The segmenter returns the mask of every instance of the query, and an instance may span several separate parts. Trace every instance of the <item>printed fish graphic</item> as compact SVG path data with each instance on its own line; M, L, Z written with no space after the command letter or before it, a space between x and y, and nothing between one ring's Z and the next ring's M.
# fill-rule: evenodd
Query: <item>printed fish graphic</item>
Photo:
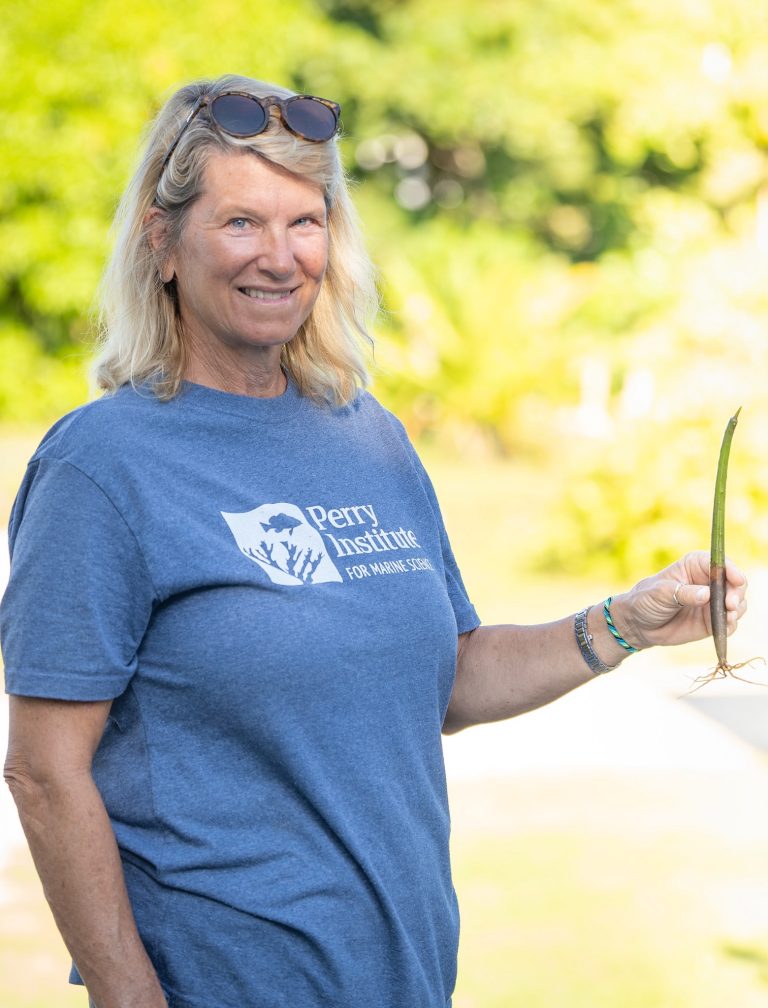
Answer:
M291 536L294 529L303 524L300 520L294 517L284 513L279 513L271 518L267 523L261 522L263 530L268 531L281 532L287 530Z

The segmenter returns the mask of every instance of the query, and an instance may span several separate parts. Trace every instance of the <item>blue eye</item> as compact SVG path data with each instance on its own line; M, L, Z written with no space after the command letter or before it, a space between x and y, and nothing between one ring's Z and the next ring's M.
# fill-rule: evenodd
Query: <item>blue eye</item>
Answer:
M243 230L247 224L247 220L244 218L234 218L229 222L231 227L237 230Z

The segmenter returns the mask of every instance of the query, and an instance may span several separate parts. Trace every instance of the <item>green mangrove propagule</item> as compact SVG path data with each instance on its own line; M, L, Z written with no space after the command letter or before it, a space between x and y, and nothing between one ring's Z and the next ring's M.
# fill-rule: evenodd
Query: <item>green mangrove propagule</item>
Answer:
M731 443L741 410L741 406L729 420L723 435L718 461L712 519L710 561L710 610L712 634L718 661L716 667L710 672L694 680L698 688L713 680L729 676L749 683L733 673L759 658L732 665L727 661L727 617L725 599L727 583L725 565L724 526L727 475Z

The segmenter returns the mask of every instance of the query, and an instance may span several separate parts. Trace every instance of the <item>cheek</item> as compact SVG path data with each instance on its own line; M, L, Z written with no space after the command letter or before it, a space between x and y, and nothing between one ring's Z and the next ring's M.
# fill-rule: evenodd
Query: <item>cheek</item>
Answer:
M319 282L323 279L328 265L328 242L323 238L316 241L304 248L302 257L305 272Z
M178 251L176 257L179 271L196 284L210 280L228 277L242 267L242 263L250 258L250 251L244 248L242 243L233 245L217 236L207 236L196 238L189 238Z
M180 295L190 295L199 287L198 270L198 261L193 250L187 244L176 249L173 256L173 266Z
M327 256L323 256L318 259L314 275L319 285L322 282L327 270Z

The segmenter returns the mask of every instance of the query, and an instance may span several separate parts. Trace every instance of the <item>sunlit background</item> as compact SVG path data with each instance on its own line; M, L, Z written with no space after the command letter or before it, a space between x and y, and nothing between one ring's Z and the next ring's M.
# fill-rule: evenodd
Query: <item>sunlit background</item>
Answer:
M731 455L726 548L752 575L753 609L731 646L734 659L767 653L768 485L768 10L754 0L303 0L180 3L39 0L1 5L4 110L0 122L0 502L6 516L26 459L49 422L85 400L95 293L110 240L109 221L137 157L143 127L172 89L191 79L238 71L341 102L344 156L379 276L383 300L374 365L375 393L404 420L430 467L469 590L486 622L534 622L554 618L621 589L689 548L707 547L716 452L728 416L744 407ZM728 682L683 698L692 678L714 664L709 643L670 654L645 654L574 696L510 724L467 732L446 742L454 810L456 883L465 915L456 1008L751 1008L768 1003L768 711L765 687ZM0 1003L9 1008L56 1008L84 1003L66 984L66 960L3 795L0 891Z

